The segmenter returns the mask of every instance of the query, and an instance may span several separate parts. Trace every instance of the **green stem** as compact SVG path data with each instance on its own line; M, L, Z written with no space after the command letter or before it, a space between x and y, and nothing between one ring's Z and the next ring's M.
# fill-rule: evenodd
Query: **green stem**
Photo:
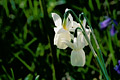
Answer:
M104 68L100 59L98 55L97 57L97 54L95 52L95 50L94 50L92 45L86 33L84 31L83 33L92 51L95 58L99 65L101 70L104 75L104 78L105 76L106 80L110 80L108 79L107 78L107 74L105 72ZM79 26L78 28L75 29L80 29L81 30Z
M10 71L11 69L12 79L13 80L15 80L13 69L11 67Z
M99 52L98 55L100 58L102 62L102 64L104 68L105 72L107 75L108 77L108 75L104 62L103 56L100 48L95 36L94 33L93 29L88 19L84 13L81 13L81 16L82 14L85 18L87 22L90 27L92 35L96 44L98 51Z
M106 80L109 80L108 74L106 73L105 67L104 67L103 63L104 64L103 61L101 62L101 57L97 56L97 54L95 53L95 51L86 33L86 30L84 28L81 22L77 16L70 8L68 11L64 14L64 19L66 19L66 16L68 16L69 13L73 14L76 20L80 23L81 26L83 31L82 31L91 49L91 50L95 58L95 57L101 69L101 70L104 75L104 76ZM93 29L91 28L91 31L92 31L92 35L95 35L93 34ZM96 39L95 36L93 36L94 38L96 40L95 42L97 43L96 41L97 41ZM78 29L80 29L81 30L81 28L78 27ZM64 24L64 22L63 23ZM97 45L99 45L97 44ZM99 48L99 46L98 47ZM87 20L88 21L88 20ZM91 27L91 26L90 26ZM101 56L102 56L102 55Z

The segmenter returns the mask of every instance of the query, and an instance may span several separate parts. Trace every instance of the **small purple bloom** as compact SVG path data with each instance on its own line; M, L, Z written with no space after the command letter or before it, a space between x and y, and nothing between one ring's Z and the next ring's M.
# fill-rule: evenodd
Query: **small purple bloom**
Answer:
M112 24L112 29L111 27L110 32L111 36L114 36L117 31L115 29L114 24Z
M118 64L120 65L120 60L118 60Z
M112 27L110 30L111 37L112 36L116 35L114 34L118 32L115 30L115 26L118 26L118 24L116 20L113 20L114 24L113 22Z
M118 24L116 20L112 20L111 18L107 17L107 19L101 22L100 21L100 26L101 30L102 30L107 27L111 24L110 35L113 36L117 33L116 29L115 29L117 25L118 27Z
M116 25L117 27L118 25L118 24L116 20L113 20L113 21Z
M114 68L115 72L116 70L118 74L120 74L120 60L118 60L118 63L119 65L116 65Z
M107 19L101 22L100 23L100 28L103 29L107 27L111 22L111 18L107 18Z

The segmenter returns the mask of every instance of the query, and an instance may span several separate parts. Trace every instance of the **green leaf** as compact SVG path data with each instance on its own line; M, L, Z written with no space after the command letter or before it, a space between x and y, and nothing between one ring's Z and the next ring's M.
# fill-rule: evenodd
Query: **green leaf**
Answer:
M16 10L16 8L14 0L10 0L11 5L13 10Z
M30 41L24 46L25 48L30 46L31 44L37 40L37 38L34 38Z
M107 34L108 34L108 38L106 42L108 43L109 50L112 56L113 65L115 66L117 63L117 61L114 54L115 54L114 50L113 49L111 38L109 31L108 29Z
M28 74L24 79L25 80L33 80L33 75L32 74Z
M23 9L27 6L27 0L24 0L20 2L19 7Z
M34 8L33 13L36 18L38 18L38 1L34 0Z
M19 57L19 55L21 52L20 50L19 52L12 54L23 64L24 64L25 67L32 72L34 71L34 68L33 68L27 64L24 60Z
M1 66L3 70L6 74L9 80L12 80L11 76L9 75L5 67L3 65Z
M114 8L113 13L113 18L116 19L117 15L116 14L116 10Z
M88 3L90 8L93 12L94 8L92 2L92 0L89 0L89 1Z
M39 0L40 6L40 14L42 19L44 16L44 11L43 7L42 2L43 1Z
M32 1L30 0L28 0L30 9L33 10L33 8Z
M30 24L34 18L34 16L29 16L27 19L27 23Z
M96 3L99 10L101 9L101 5L99 0L96 0Z
M35 80L39 80L39 76L38 74L35 78Z
M3 4L3 6L5 9L7 16L9 16L9 12L8 5L8 0L2 0Z
M36 51L36 56L37 58L40 54L40 56L44 56L44 52L45 48L44 50L45 45L43 45L40 43L39 43L37 48Z
M25 41L27 39L27 35L28 29L27 31L27 26L26 23L24 27L23 28L23 32L24 30L23 37Z
M11 67L10 71L11 69L12 79L13 80L15 80L13 69Z

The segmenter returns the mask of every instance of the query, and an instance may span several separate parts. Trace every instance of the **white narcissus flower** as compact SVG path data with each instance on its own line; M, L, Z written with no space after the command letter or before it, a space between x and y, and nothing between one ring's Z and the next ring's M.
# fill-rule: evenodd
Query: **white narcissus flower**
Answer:
M85 47L85 44L83 43L83 38L84 36L82 36L83 35L82 32L79 34L79 37L77 36L77 38L76 37L73 39L73 43L72 43L66 40L63 40L64 43L72 49L72 52L71 52L71 58L70 58L71 59L71 64L72 64L72 66L84 66L85 65L85 52L83 50L84 47ZM80 38L79 38L80 37Z
M85 57L85 53L83 49L84 47L88 45L88 44L82 32L83 31L77 30L77 37L74 37L73 42L74 43L72 43L68 41L63 39L63 41L67 46L68 44L68 48L69 46L72 50L73 49L71 53L71 64L74 66L84 66L85 64L85 60L86 62ZM85 18L83 21L83 26L86 31L86 33L89 39L90 39L90 31L91 33L90 29L85 28L86 22ZM74 22L76 26L73 26L73 27L72 31L76 31L74 30L78 27L77 26L81 27L80 26L76 21L76 24L74 21L73 25L74 24Z
M54 40L54 46L55 44L58 48L62 49L66 49L68 46L67 45L63 43L61 39L64 38L66 40L71 41L71 35L69 31L70 27L72 27L73 18L72 17L70 13L66 21L66 26L63 26L61 17L57 14L56 13L52 13L52 17L56 27L54 29L55 33Z
M66 20L66 24L64 25L63 25L61 17L57 14L56 13L52 13L52 17L56 27L54 29L55 33L54 40L54 45L58 46L56 47L62 49L66 49L67 47L71 47L69 48L73 49L71 53L71 64L74 66L84 66L85 64L85 53L83 49L84 47L88 45L88 44L81 30L77 30L77 37L75 37L69 32L75 32L75 31L77 27L81 27L80 24L74 21L73 22L73 18L70 13L68 17ZM86 21L84 18L83 23L84 24L82 24L84 28L89 39L90 39L90 31L91 33L90 29L88 29L84 26L86 25ZM72 44L71 40L72 38L73 42ZM66 11L68 10L70 9L66 9Z

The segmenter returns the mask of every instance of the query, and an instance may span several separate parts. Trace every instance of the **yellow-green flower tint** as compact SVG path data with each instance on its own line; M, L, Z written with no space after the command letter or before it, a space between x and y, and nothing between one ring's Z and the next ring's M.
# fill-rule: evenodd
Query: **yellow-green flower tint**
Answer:
M63 27L66 31L67 30L66 25L63 25Z
M63 27L66 31L67 30L66 25L66 20L67 19L63 20Z

